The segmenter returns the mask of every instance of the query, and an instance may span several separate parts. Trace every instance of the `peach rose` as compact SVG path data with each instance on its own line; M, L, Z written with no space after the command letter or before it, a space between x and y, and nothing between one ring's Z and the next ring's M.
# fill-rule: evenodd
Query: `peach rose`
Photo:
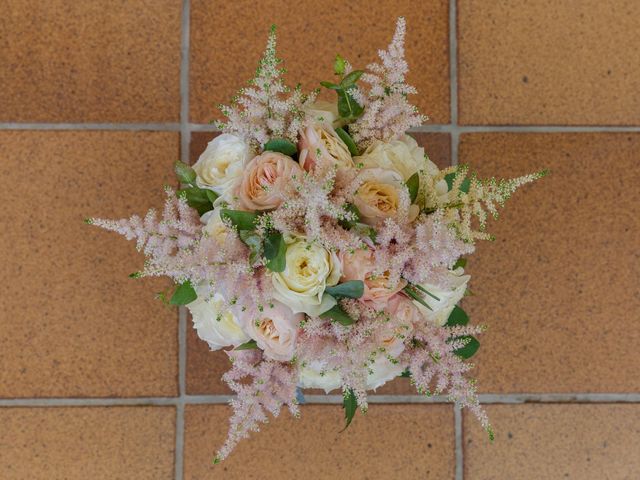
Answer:
M321 162L326 161L331 163L337 165L339 169L353 168L354 166L351 155L346 145L337 134L332 126L327 123L317 123L309 126L300 131L298 148L300 152L299 157L299 162L303 169L307 171L311 171Z
M285 184L290 181L293 175L302 175L302 171L297 163L289 157L277 152L266 151L251 160L247 166L238 190L238 197L243 207L253 211L271 210L277 208L282 202L282 191Z
M358 250L352 254L344 254L342 259L343 267L343 272L342 281L357 280L363 281L364 285L364 292L361 301L374 303L374 307L380 308L385 306L389 298L397 293L405 287L407 283L403 280L399 281L396 285L391 285L389 276L389 272L377 272L374 256L372 250Z

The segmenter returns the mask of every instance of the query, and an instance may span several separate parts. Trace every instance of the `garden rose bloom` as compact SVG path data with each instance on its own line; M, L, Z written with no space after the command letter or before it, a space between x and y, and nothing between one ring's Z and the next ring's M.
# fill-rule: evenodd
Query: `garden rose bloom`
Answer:
M230 134L221 134L214 138L200 156L193 168L197 175L196 182L199 187L212 190L223 196L235 183L242 176L244 167L251 156L250 146L240 138Z
M238 196L243 207L255 211L261 211L275 209L282 203L281 193L285 183L290 182L293 175L302 175L302 171L297 163L289 157L278 152L266 151L251 160L245 170L238 192Z
M360 175L364 175L365 179L358 188L354 196L354 203L360 212L362 221L370 225L375 225L386 218L394 218L398 215L401 205L401 192L408 193L400 174L394 171L374 168L363 170ZM411 205L408 212L410 220L416 219L420 209L415 205Z
M279 302L273 302L273 306L267 305L258 319L244 319L245 328L250 337L255 340L259 348L263 350L266 357L279 361L287 361L291 360L294 354L299 324L304 318L304 314L295 314L285 305Z
M464 274L463 268L459 268L449 273L450 286L445 288L438 285L424 283L420 286L440 299L438 300L426 294L422 297L432 310L429 310L418 302L414 302L418 308L422 311L423 315L433 322L438 326L444 325L456 304L461 300L464 295L470 276Z
M298 386L302 388L319 388L324 389L326 393L341 387L342 381L340 373L332 369L328 369L320 362L317 361L300 368L300 374Z
M299 162L303 169L307 171L312 171L321 161L328 161L342 169L354 167L351 155L346 145L340 138L332 127L327 123L318 123L309 126L300 131L299 144Z
M372 369L367 378L366 388L374 390L400 375L404 370L407 367L399 362L393 362L383 355L379 354L374 363L368 368Z
M224 299L219 293L211 296L209 285L204 285L196 288L196 292L199 297L193 302L186 305L192 315L194 326L199 337L208 343L211 350L215 350L232 345L237 346L249 340L249 338L243 330L235 316L229 311L224 308Z
M313 316L319 315L334 306L336 302L332 297L324 295L325 288L337 284L342 272L341 264L336 254L328 251L319 245L311 244L303 240L297 240L287 246L286 257L286 265L283 272L272 272L271 275L274 288L274 297L292 308L293 312L303 312Z
M322 100L318 100L305 109L306 116L311 118L315 122L329 124L335 128L344 124L345 120L340 118L336 102L330 102Z
M370 146L359 156L353 160L357 163L362 163L365 168L382 168L388 170L392 170L400 174L405 182L415 173L427 166L424 151L413 138L407 135L404 135L396 140L388 142L377 141Z
M201 221L206 224L203 229L209 237L214 239L220 245L224 245L230 229L227 226L222 220L220 216L220 208L217 208L206 213L201 217Z
M391 285L388 272L377 272L373 251L371 250L357 250L352 254L344 254L342 258L342 269L343 267L342 281L359 280L364 282L364 292L360 300L373 303L375 307L383 307L390 298L405 287L407 283L403 280L399 281L396 285Z

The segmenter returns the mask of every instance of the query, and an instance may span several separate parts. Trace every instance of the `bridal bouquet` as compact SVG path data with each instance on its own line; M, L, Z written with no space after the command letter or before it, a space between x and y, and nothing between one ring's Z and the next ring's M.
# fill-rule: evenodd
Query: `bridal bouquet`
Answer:
M225 458L239 441L267 420L267 413L277 416L283 406L298 416L297 388L341 390L347 426L359 409L366 413L368 392L399 376L408 377L420 395L446 394L451 400L472 410L492 436L486 413L480 407L467 360L477 351L482 327L472 324L458 303L465 294L470 276L464 273L466 257L474 251L475 240L491 239L484 224L517 188L542 176L544 171L510 180L481 180L462 165L440 170L406 132L426 120L407 99L417 91L404 81L408 68L404 56L405 20L400 18L391 44L379 53L380 61L357 71L342 56L335 57L334 80L320 83L338 96L335 102L317 101L318 90L309 93L285 87L275 50L276 38L273 29L254 79L221 111L228 119L192 168L178 161L175 170L183 188L177 191L166 188L167 201L160 219L153 209L146 216L114 221L89 218L90 223L134 239L147 258L144 269L131 276L168 276L178 284L168 303L187 306L199 336L214 350L226 347L231 369L222 377L236 393L227 441L218 452L216 462Z

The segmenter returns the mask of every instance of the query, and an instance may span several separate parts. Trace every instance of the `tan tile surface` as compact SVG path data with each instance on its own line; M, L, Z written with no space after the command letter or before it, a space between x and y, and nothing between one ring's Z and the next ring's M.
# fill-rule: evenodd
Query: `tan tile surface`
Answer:
M181 0L133 0L125 2L102 0L87 2L71 2L63 0L49 0L45 2L33 0L4 1L0 2L0 106L0 122L151 122L178 121L180 104L179 84Z
M214 352L210 351L206 343L199 339L189 319L187 338L187 390L189 394L227 394L231 392L220 378L229 368L229 363L226 353L219 351ZM451 149L450 135L445 133L427 133L422 132L410 134L425 148L431 159L442 168L450 165ZM194 132L191 136L190 155L192 164L196 161L208 143L216 134L209 132ZM377 390L377 394L415 394L415 388L410 385L407 379L398 379L386 384ZM322 391L308 390L308 394L324 393Z
M486 324L490 329L481 339L482 346L477 357L479 385L482 392L640 392L640 378L638 374L640 334L638 328L640 305L638 246L640 223L637 211L640 201L638 162L640 154L640 135L619 133L605 134L496 134L463 134L460 145L460 163L469 163L484 176L515 176L546 167L551 169L551 175L515 194L502 212L499 221L489 223L489 229L498 239L494 242L483 242L467 263L472 276L470 287L475 295L464 300L473 322Z
M153 480L172 479L174 473L175 407L130 407L88 408L72 407L68 408L0 408L0 478L8 480L50 480L54 479L77 480L111 480L118 479Z
M496 437L493 443L489 442L485 433L470 415L464 415L464 436L465 480L518 480L563 479L600 480L604 479L637 480L640 464L640 405L583 404L565 405L541 404L523 405L494 405L488 407L488 412L496 428Z
M338 52L352 62L355 68L361 68L377 58L377 49L386 48L393 34L396 17L403 15L407 18L407 57L410 68L409 82L416 86L421 94L412 98L433 123L447 123L449 119L448 9L448 0L376 2L359 0L348 2L303 0L296 3L295 9L278 0L219 2L213 3L207 0L192 0L191 5L191 40L190 73L191 121L202 123L220 117L215 105L229 100L253 75L259 59L264 50L270 25L276 23L278 27L279 56L286 62L288 84L294 85L300 81L306 91L316 88L320 80L331 80L333 60Z
M459 114L460 122L466 124L547 124L578 125L582 124L615 125L640 125L640 30L638 26L640 3L634 0L607 2L596 0L574 0L568 1L540 0L533 2L522 0L506 2L470 0L458 0L458 60Z
M164 195L162 184L174 182L171 167L178 155L178 137L177 133L111 132L2 131L0 137L0 223L3 227L0 247L0 310L0 397L101 396L140 396L177 394L177 312L154 299L154 293L167 288L167 281L131 280L126 276L142 267L143 257L136 253L134 244L117 235L83 224L83 217L121 218L135 213L144 214L148 207L161 207Z
M185 461L185 479L192 480L210 478L275 480L306 478L316 480L342 478L367 479L452 479L454 475L453 407L442 405L371 405L365 418L359 414L347 431L339 433L343 426L343 413L340 406L303 406L301 418L296 420L286 412L239 445L228 459L216 466L212 466L212 459L226 436L227 418L232 409L225 406L187 406L186 414Z

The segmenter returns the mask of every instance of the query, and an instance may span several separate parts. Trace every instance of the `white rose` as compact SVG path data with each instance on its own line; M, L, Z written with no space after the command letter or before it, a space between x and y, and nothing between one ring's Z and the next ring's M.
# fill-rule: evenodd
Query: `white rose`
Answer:
M247 319L245 323L245 328L250 337L255 340L259 348L264 351L265 356L274 360L281 361L290 361L294 355L299 324L304 318L304 314L295 314L285 305L279 302L273 302L273 306L269 305L265 307L259 318L255 319Z
M314 244L310 244L303 240L297 240L287 246L286 257L286 265L284 271L271 273L272 280L275 291L274 297L287 305L295 312L303 312L313 316L317 316L334 306L336 302L334 298L324 294L325 288L337 284L342 274L341 264L336 254L328 251L322 247Z
M340 118L336 102L330 102L322 100L318 100L305 109L305 114L315 122L323 123L327 123L331 125L335 128L344 124L345 120Z
M456 304L461 300L464 295L470 275L464 275L464 270L459 268L449 273L449 279L450 287L446 288L432 284L423 284L420 286L438 298L438 300L427 294L422 295L424 300L432 310L428 309L418 302L414 301L425 317L432 321L438 326L444 325Z
M366 387L368 390L372 389L374 390L400 375L406 367L399 362L393 362L383 355L378 356L378 357L370 368L372 372L368 374Z
M229 231L229 229L220 216L220 207L205 213L201 218L201 222L205 224L203 231L210 237L217 241L219 245L224 245Z
M300 373L298 386L301 388L319 388L324 389L326 393L341 387L342 383L341 376L338 371L324 367L321 362L311 362L310 364L305 366L300 369Z
M362 163L365 168L382 168L388 170L392 170L398 173L402 176L402 180L406 182L412 175L426 166L424 149L418 145L414 138L404 135L398 139L387 142L378 141L369 146L362 155L354 158L356 164Z
M215 350L232 345L237 346L246 342L250 339L241 327L236 318L230 311L224 309L224 299L219 293L211 296L209 287L205 285L196 288L198 298L193 302L186 305L191 313L194 325L198 335L201 339L207 342L212 350Z
M243 174L244 167L251 157L251 151L249 146L242 138L229 134L220 134L210 142L193 167L197 175L196 182L199 187L212 190L220 195L224 195Z

